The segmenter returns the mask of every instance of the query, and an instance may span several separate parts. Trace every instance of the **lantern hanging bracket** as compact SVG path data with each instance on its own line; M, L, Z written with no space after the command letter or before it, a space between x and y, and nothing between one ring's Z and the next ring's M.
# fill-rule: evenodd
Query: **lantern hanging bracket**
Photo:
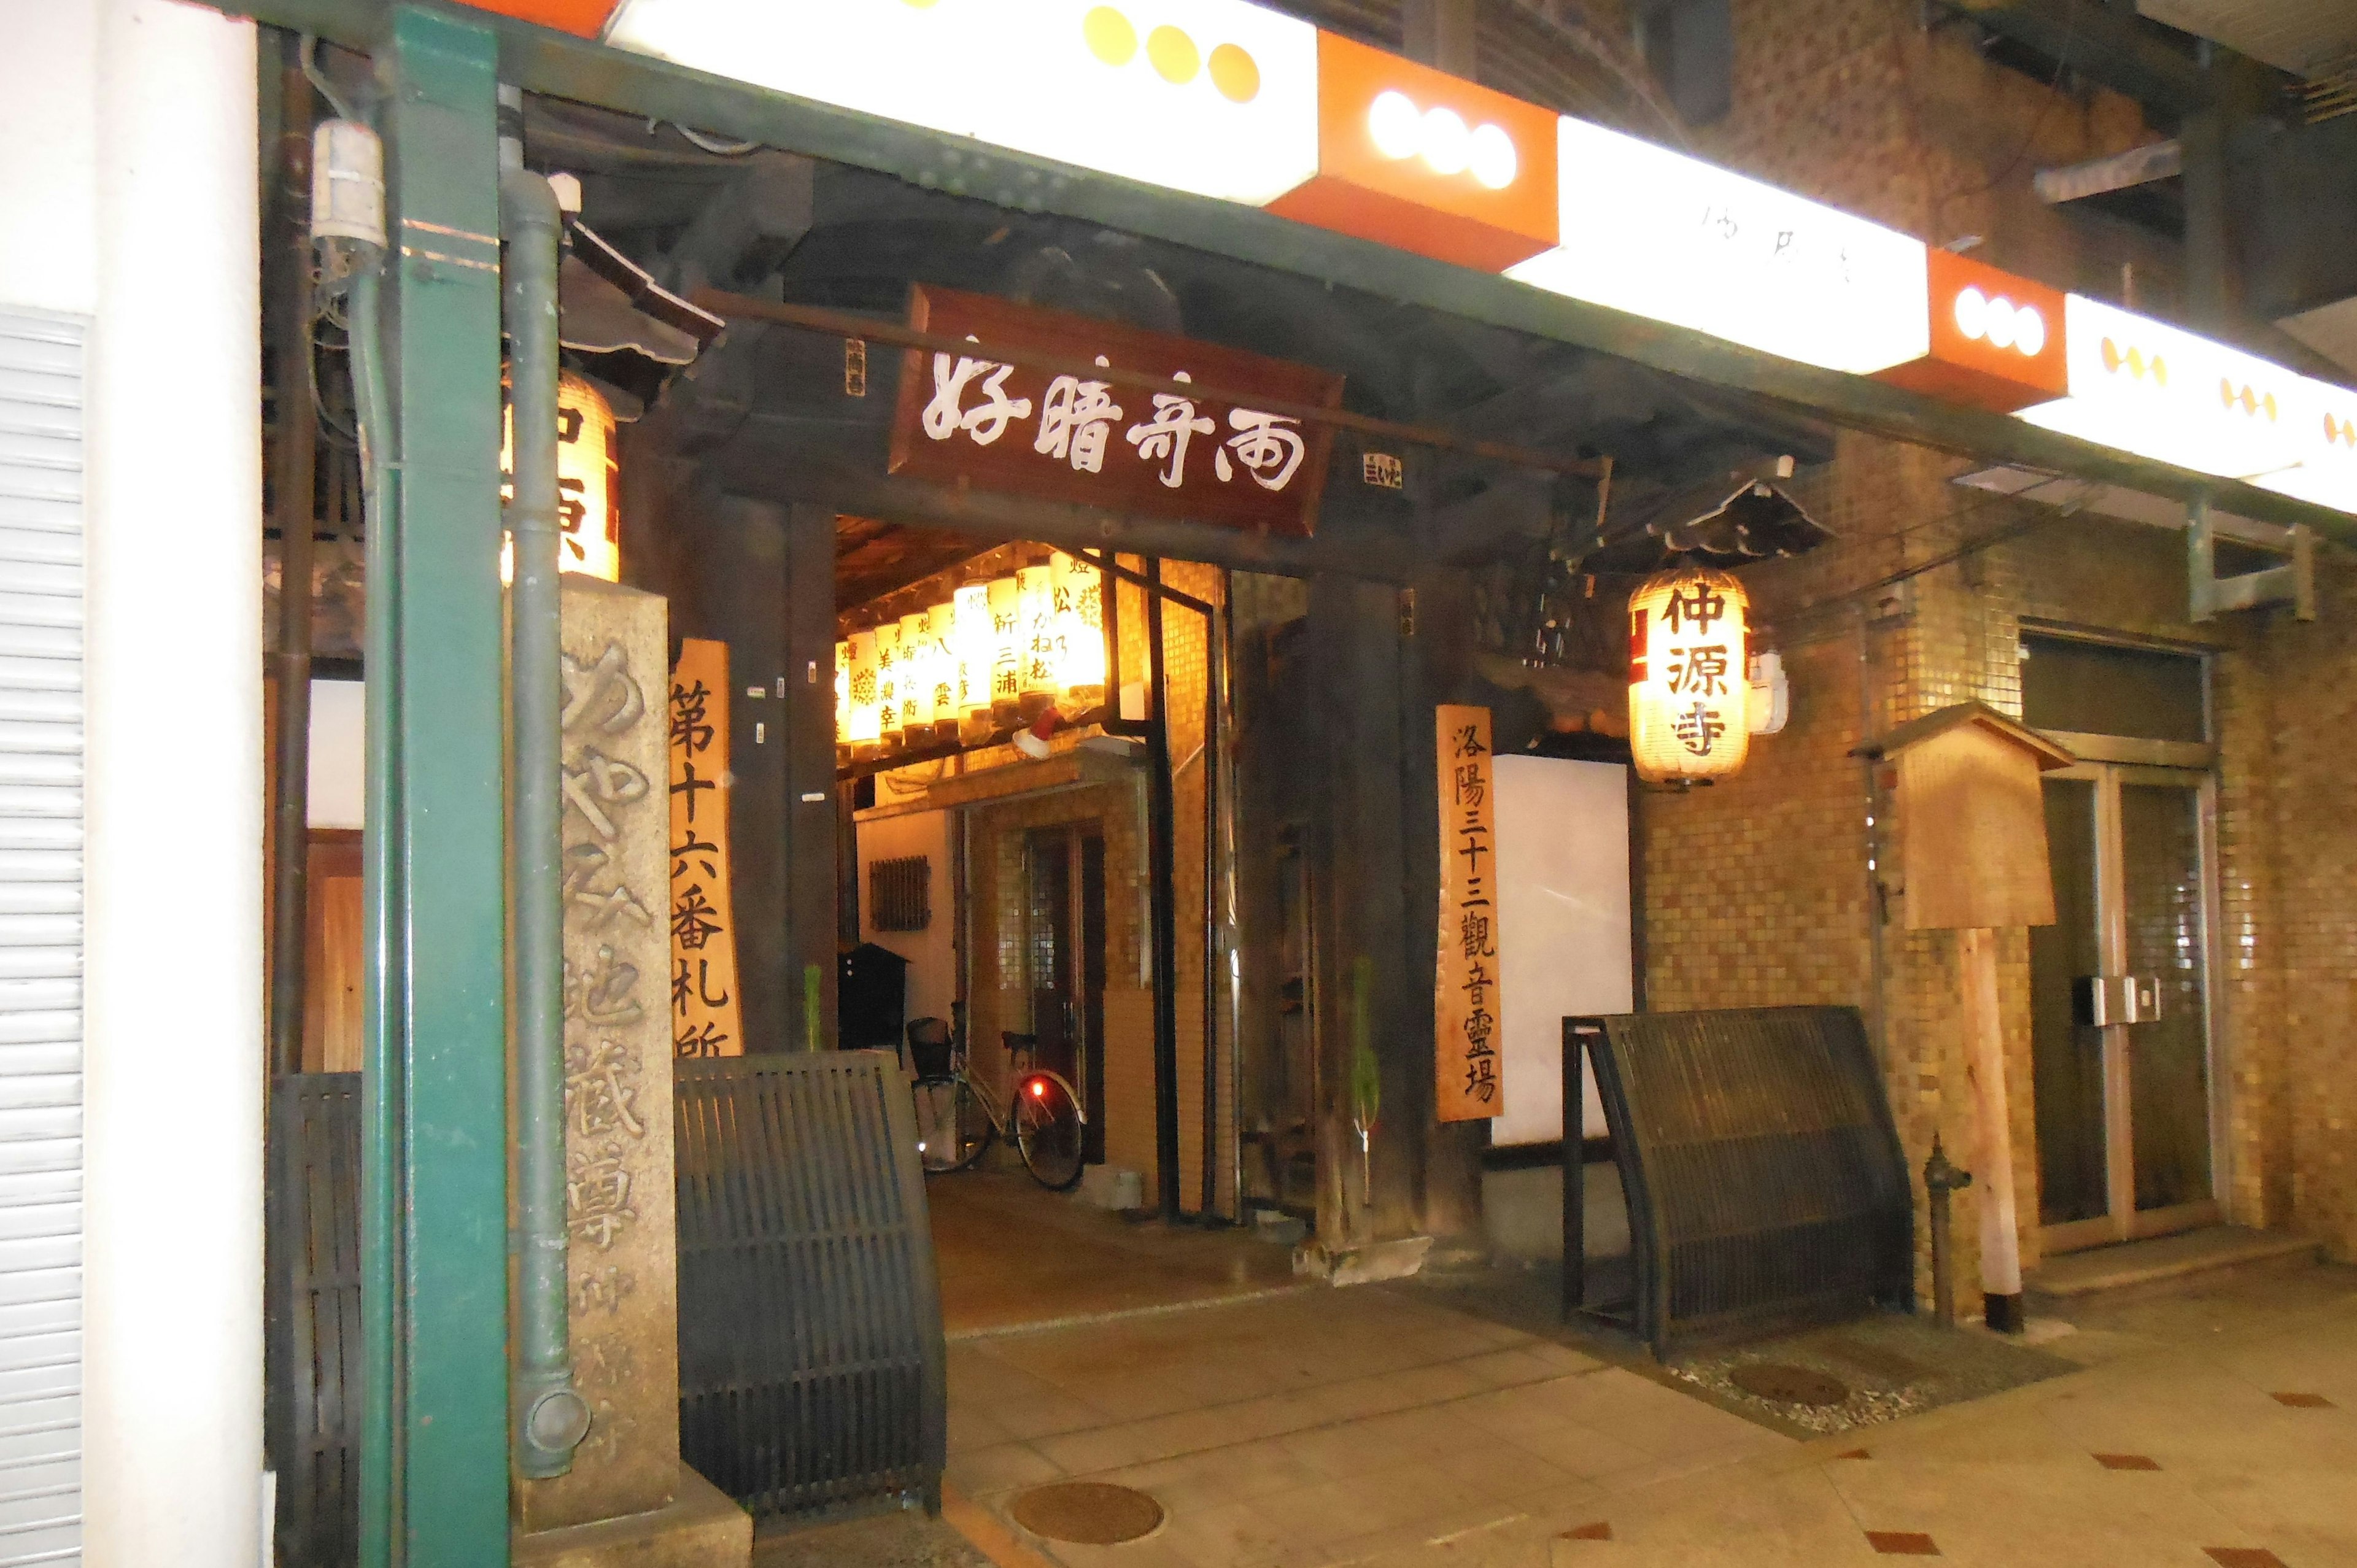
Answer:
M2207 495L2188 501L2186 511L2189 581L2189 618L2197 623L2214 619L2220 613L2290 604L2297 620L2317 620L2317 605L2314 576L2314 532L2303 524L2291 529L2291 556L2287 563L2221 578L2216 570L2216 538Z

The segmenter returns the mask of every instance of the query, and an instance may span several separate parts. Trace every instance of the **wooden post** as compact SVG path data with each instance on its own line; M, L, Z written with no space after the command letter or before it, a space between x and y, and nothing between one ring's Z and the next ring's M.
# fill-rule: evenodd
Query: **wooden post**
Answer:
M1983 1194L1979 1206L1980 1266L1986 1324L2003 1332L2018 1333L2023 1327L2022 1283L2003 1036L1998 1009L1995 931L1985 927L1958 930L1957 952L1966 1044L1966 1072L1973 1090L1977 1127L1975 1148Z

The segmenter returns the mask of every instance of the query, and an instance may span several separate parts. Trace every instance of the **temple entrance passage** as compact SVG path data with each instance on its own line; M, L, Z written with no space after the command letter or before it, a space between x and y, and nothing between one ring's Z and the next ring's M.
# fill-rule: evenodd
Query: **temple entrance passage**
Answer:
M2043 784L2058 923L2031 931L2033 1051L2044 1246L2054 1252L2214 1223L2209 1012L2209 944L2205 828L2211 786L2207 775L2167 768L2089 763L2049 776Z

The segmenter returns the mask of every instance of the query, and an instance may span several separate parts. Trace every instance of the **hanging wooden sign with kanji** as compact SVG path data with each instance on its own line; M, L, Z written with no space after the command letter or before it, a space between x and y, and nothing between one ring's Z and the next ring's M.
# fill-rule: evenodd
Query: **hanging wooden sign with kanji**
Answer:
M743 1054L729 858L729 697L727 645L722 641L685 639L673 673L669 703L671 919L671 1018L674 1054L683 1057L734 1056Z
M997 491L1292 535L1312 533L1328 467L1332 431L1322 422L1254 405L1256 396L1312 409L1340 406L1343 378L1324 371L1217 345L986 296L917 285L911 291L910 322L918 330L975 341L975 354L909 350L904 356L889 456L893 473ZM1117 371L1201 385L1203 393L1122 383ZM1066 370L990 358L991 350L1035 350ZM1092 365L1113 375L1084 374Z
M1440 705L1437 710L1437 768L1439 816L1440 893L1436 993L1436 1101L1439 1121L1453 1122L1498 1117L1504 1107L1500 1056L1501 1019L1499 914L1491 714L1485 706Z

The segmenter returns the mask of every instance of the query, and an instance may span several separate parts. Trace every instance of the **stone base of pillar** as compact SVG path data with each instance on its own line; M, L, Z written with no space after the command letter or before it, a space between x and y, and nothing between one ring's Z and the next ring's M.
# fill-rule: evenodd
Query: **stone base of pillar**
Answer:
M1413 1236L1331 1251L1314 1240L1296 1247L1293 1262L1296 1276L1324 1279L1339 1286L1408 1277L1419 1272L1434 1241L1429 1236Z
M516 1568L747 1568L752 1556L752 1520L749 1515L693 1469L682 1464L673 1501L655 1511L530 1533L518 1533L513 1541L511 1560Z

